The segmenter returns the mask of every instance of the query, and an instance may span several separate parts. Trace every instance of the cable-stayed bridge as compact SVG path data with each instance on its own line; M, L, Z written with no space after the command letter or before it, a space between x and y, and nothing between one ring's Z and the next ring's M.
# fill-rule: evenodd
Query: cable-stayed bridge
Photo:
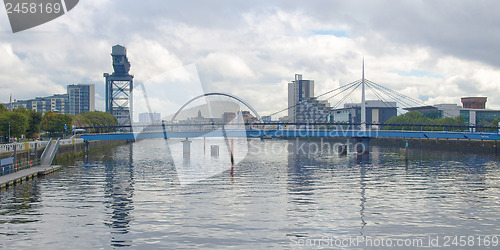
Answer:
M244 105L253 112L256 117L261 117L250 105L242 99L228 93L208 93L198 96L187 102L176 112L172 120L141 127L137 126L102 127L98 126L83 128L89 132L81 136L85 141L100 140L131 140L161 138L165 139L178 138L212 137L251 138L298 138L303 137L354 138L368 146L368 141L372 138L404 138L471 140L500 140L499 127L488 127L476 125L430 124L406 123L402 124L372 123L367 122L365 93L367 88L375 96L385 104L390 100L394 100L404 107L425 106L426 104L419 100L405 95L364 78L364 65L362 79L347 84L319 95L315 99L324 98L328 101L334 98L338 100L332 108L336 108L361 86L361 118L359 123L347 122L318 122L308 123L286 122L270 122L254 121L250 122L232 121L228 123L212 122L182 123L174 119L188 104L199 98L210 96L225 96ZM285 112L302 104L301 102L275 112L271 116ZM98 133L103 130L114 132L108 133ZM125 130L135 132L123 132Z

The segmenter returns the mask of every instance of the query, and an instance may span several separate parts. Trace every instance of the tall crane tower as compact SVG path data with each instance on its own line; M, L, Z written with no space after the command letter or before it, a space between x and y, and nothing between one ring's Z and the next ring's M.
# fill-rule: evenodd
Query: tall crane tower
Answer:
M133 89L133 77L135 76L129 74L131 64L128 60L125 47L120 45L116 45L112 47L112 63L114 71L111 75L107 73L102 74L105 78L106 104L106 112L110 113L116 117L120 126L130 126L130 131L133 118L133 97L132 93Z

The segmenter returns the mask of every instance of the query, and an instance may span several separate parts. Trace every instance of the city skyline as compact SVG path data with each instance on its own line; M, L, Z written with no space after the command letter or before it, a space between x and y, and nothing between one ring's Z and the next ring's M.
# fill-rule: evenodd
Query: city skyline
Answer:
M3 59L0 77L0 102L8 102L11 92L15 99L23 99L63 92L67 82L82 82L96 85L96 110L104 110L104 84L101 72L111 72L109 47L115 44L122 44L128 48L132 65L131 72L138 83L145 82L159 74L187 65L194 64L205 92L229 92L246 100L264 115L287 106L287 85L295 74L303 74L306 79L315 79L316 93L320 94L360 78L362 56L366 61L366 77L397 91L432 104L445 103L460 103L460 96L489 96L488 108L500 108L500 92L495 80L500 75L499 64L495 57L496 41L500 34L495 25L499 18L494 12L496 2L453 1L453 6L444 2L434 3L407 1L388 5L386 1L333 1L327 2L313 1L306 4L296 1L259 1L250 3L220 2L214 4L198 1L190 1L183 3L156 2L138 3L134 1L86 1L80 3L70 12L54 21L20 33L12 34L4 9L0 13L0 55ZM353 99L346 102L360 101Z

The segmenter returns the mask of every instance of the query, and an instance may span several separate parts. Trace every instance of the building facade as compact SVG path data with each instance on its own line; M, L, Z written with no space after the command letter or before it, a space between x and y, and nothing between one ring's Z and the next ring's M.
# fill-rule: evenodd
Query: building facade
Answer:
M379 100L368 100L365 102L366 112L366 120L368 124L383 124L387 122L392 117L397 115L397 106L396 102L387 102ZM342 109L338 109L332 110L332 121L338 123L361 123L361 103L346 103Z
M331 121L331 109L330 104L326 101L321 101L314 98L311 98L304 100L297 105L296 108L295 118L295 122L300 123L326 123Z
M67 85L67 94L57 94L46 97L36 97L35 99L23 100L16 100L13 102L5 105L9 110L23 108L43 113L50 111L61 114L70 114L75 115L95 110L95 89L93 84L79 84L77 85Z
M303 80L301 74L295 74L295 80L289 83L288 86L288 120L291 122L297 122L296 118L297 116L298 105L301 101L310 99L314 97L314 80Z
M139 116L139 123L144 124L150 124L156 122L160 122L161 120L161 114L156 112L151 113L147 112L143 113L140 113Z
M32 110L44 113L48 111L51 111L55 113L66 114L68 110L68 94L56 94L56 95L45 97L36 97L35 99L25 100L17 100L12 103L12 107L10 107L10 104L5 104L9 110L15 109L24 108L28 110Z
M475 125L488 125L492 123L495 119L500 120L500 110L496 110L486 109L485 105L488 97L465 97L461 98L462 104L462 108L458 105L454 104L438 104L430 106L421 106L419 107L403 108L408 111L419 112L428 117L432 119L450 117L455 117L462 116L465 120L466 124L474 126Z
M85 113L91 111L95 111L95 84L78 84L76 85L68 85L67 87L68 103L69 109L67 113L74 115L77 115L81 113Z

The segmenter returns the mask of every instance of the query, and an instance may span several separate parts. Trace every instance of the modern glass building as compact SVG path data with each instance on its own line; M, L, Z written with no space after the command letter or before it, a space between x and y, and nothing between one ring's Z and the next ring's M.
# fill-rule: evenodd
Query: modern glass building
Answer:
M68 85L67 87L68 99L68 103L69 109L68 113L73 115L77 115L81 113L84 113L95 110L95 84L78 84L76 85Z
M297 122L298 104L304 100L310 99L314 97L314 80L303 80L301 74L295 74L295 80L288 84L288 118L290 122Z

